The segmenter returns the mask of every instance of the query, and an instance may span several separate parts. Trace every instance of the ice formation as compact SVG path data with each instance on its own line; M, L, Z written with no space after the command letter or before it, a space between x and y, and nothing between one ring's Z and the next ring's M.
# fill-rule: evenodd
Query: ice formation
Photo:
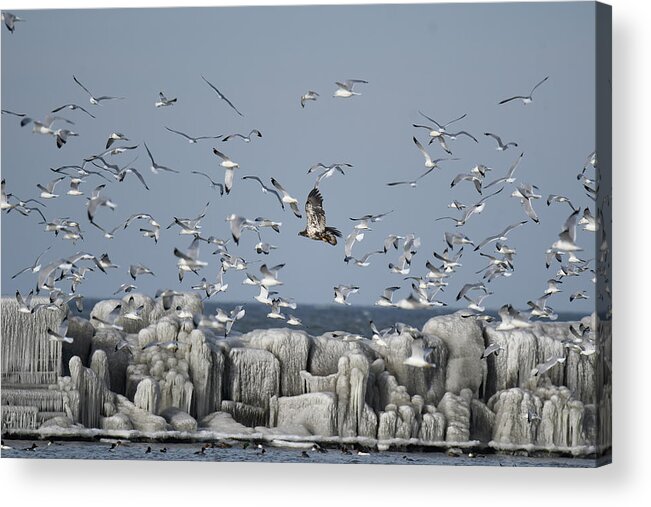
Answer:
M611 376L602 352L586 355L565 348L563 341L570 337L570 323L536 324L530 328L505 332L457 314L432 317L422 329L431 368L406 365L414 338L407 330L375 340L342 338L342 332L315 336L293 329L258 330L233 338L224 338L196 328L190 319L179 319L173 310L144 296L130 295L120 301L127 306L131 297L144 306L141 321L118 320L124 332L70 315L69 333L74 343L50 343L45 329L56 326L64 316L60 312L42 311L34 315L21 314L12 298L2 299L2 430L94 428L105 431L184 432L208 431L239 436L264 435L276 438L367 439L383 450L393 445L488 446L500 450L540 450L587 454L600 452L610 441ZM174 296L172 306L201 312L201 301L194 295ZM553 355L566 355L566 361L537 377L532 370ZM120 300L98 302L91 315L103 318ZM488 343L500 344L503 350L482 360L482 354ZM608 336L607 323L598 328Z

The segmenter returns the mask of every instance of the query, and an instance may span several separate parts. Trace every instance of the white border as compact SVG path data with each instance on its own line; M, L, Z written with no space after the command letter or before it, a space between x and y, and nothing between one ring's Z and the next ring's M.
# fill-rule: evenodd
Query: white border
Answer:
M562 506L579 505L644 505L651 497L650 452L645 438L649 433L650 411L648 381L651 334L644 318L649 297L649 228L647 191L650 175L648 125L650 79L648 56L651 40L648 22L651 2L639 0L610 0L614 8L614 78L614 268L615 319L614 360L615 381L614 392L614 464L597 470L473 468L442 467L286 464L268 465L233 463L102 462L46 460L0 460L0 489L4 505L109 505L146 502L164 505L205 503L216 505L237 502L246 505L318 505L347 504L384 505L448 504L493 506L526 505L530 503ZM0 1L1 9L179 6L179 0L127 1ZM216 2L193 0L191 5L256 5L301 4L305 2L261 0ZM343 4L352 2L332 0L318 3ZM358 1L353 3L403 3Z

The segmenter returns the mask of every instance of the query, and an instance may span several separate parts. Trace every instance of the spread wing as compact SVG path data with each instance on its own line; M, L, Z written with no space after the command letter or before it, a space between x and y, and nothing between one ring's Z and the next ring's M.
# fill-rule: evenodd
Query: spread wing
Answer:
M326 219L325 212L323 208L323 199L318 189L314 187L309 194L305 205L305 209L307 220L307 224L306 229L309 236L324 232L326 227Z

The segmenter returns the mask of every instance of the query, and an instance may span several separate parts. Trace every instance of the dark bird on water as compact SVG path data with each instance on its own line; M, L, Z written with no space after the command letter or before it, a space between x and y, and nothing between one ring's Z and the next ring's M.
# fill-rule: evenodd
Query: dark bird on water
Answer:
M313 188L309 194L305 205L305 209L307 221L306 228L297 234L312 239L326 242L332 245L337 245L337 237L341 237L341 233L337 228L326 226L326 219L325 212L323 208L323 199L318 188Z

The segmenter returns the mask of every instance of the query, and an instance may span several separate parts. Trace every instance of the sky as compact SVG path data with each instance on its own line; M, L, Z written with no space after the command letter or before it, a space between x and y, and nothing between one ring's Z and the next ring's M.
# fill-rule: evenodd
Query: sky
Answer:
M352 251L356 258L381 247L386 234L417 234L423 243L412 263L411 275L425 275L425 262L444 250L444 231L462 232L476 242L526 217L510 185L462 228L437 217L458 215L446 206L454 199L471 206L481 198L468 181L450 189L452 178L480 163L492 168L486 182L504 175L519 153L525 152L515 182L535 184L543 198L534 202L541 224L530 222L511 233L508 244L517 250L514 275L491 282L486 307L497 308L508 302L523 310L528 300L539 298L558 267L545 269L545 251L555 240L571 210L565 205L545 206L547 194L564 194L580 207L591 204L576 177L595 145L595 74L594 5L589 2L557 3L198 8L187 9L67 10L14 11L25 20L12 35L2 26L2 108L40 119L54 108L73 101L93 112L95 120L78 111L59 113L76 123L70 129L80 134L58 150L52 137L34 134L14 116L2 115L2 175L9 191L23 198L38 197L37 183L45 184L56 177L48 168L80 163L84 157L101 152L111 131L124 132L139 149L112 157L120 166L130 162L143 173L149 192L130 176L122 183L112 181L103 192L117 204L116 210L100 209L95 220L109 230L135 212L150 212L163 227L158 245L138 232L138 223L108 239L87 222L84 201L94 187L104 181L91 175L81 186L86 196L67 196L68 181L61 182L43 212L49 218L68 216L80 222L85 239L74 244L45 232L38 215L2 214L2 293L27 292L36 285L34 274L10 278L52 244L44 263L82 250L97 255L107 252L120 269L89 274L79 291L86 296L107 297L127 281L129 264L143 263L157 274L137 279L138 291L153 295L157 288L188 289L203 276L214 281L220 258L203 244L199 256L210 264L197 275L190 274L179 284L173 248L186 249L191 241L176 228L164 229L176 217L194 217L210 202L202 227L205 236L230 237L227 216L232 213L252 219L261 216L283 222L280 234L264 228L262 238L279 248L267 256L255 254L256 234L248 233L228 250L252 263L248 271L259 276L258 266L282 264L280 294L299 303L329 304L336 284L353 284L361 289L349 299L353 305L372 305L385 287L401 285L395 299L407 296L411 285L386 267L398 259L400 251L374 256L366 269L344 263L343 239L336 247L297 236L306 225L253 182L239 179L253 174L268 182L274 176L302 205L315 180L306 170L315 163L347 162L355 166L320 183L328 224L348 235L354 223L348 218L391 211ZM411 141L415 135L425 144L428 133L411 125L426 122L418 110L444 123L467 112L467 117L452 126L473 133L479 142L462 137L448 143L457 160L444 162L415 187L387 187L386 182L416 178L425 170L423 158ZM439 298L453 307L461 285L479 280L487 260L466 248L459 268ZM568 296L579 289L594 294L590 273L564 282L563 291L548 302L557 311L592 311L594 299L570 302ZM216 147L240 164L231 195L221 197L191 170L204 171L220 182L225 174L211 148ZM165 126L197 136L261 130L262 139L190 143L165 130ZM229 290L212 298L218 301L251 301L258 288L240 285L245 273L230 271L224 276ZM333 98L336 80L366 79L352 99ZM532 105L497 103L512 95L525 94L546 75L550 78L536 91ZM180 170L180 174L151 174L143 142L148 145L158 163ZM127 97L93 107L73 74L95 94ZM580 258L594 258L594 234L579 231ZM500 153L484 132L493 132L520 145ZM217 86L245 116L240 117L202 81L202 75ZM172 107L154 108L160 90L179 101ZM320 98L302 109L298 100L308 90L318 91ZM434 159L447 156L435 142L427 148Z

